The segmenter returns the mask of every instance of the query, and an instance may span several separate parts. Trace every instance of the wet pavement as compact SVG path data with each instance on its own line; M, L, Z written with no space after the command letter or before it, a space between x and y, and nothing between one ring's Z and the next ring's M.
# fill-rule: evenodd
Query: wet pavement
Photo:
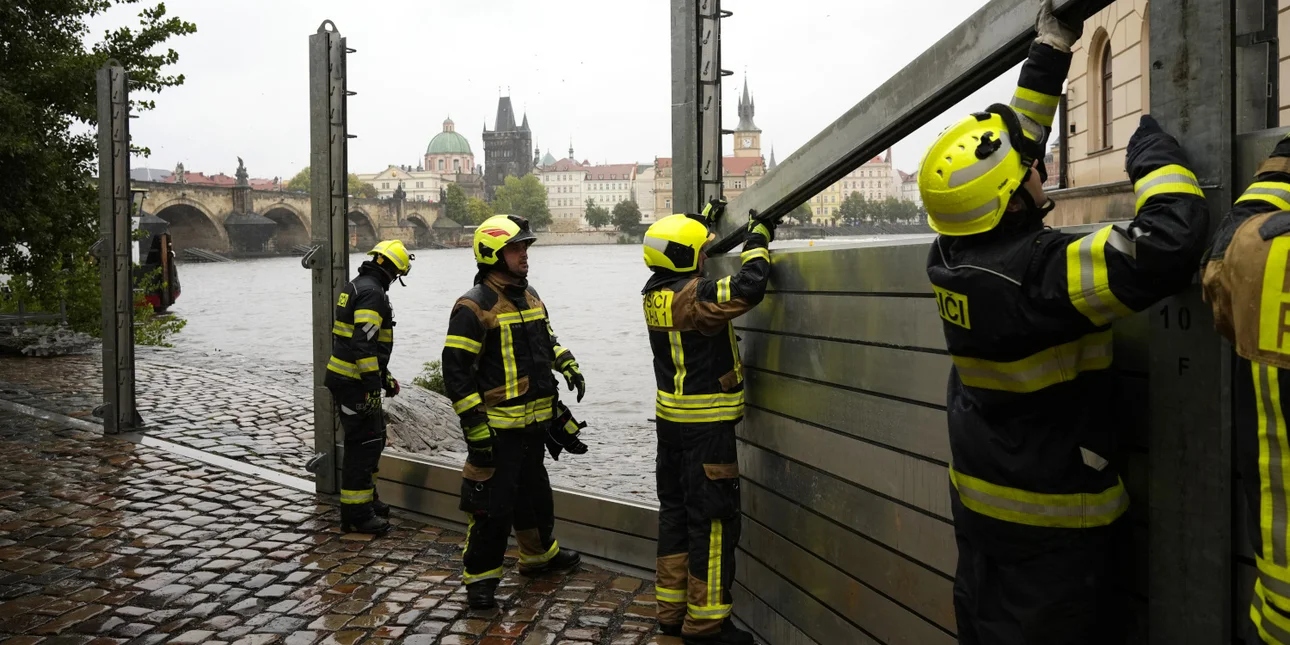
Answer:
M255 360L229 353L204 353L196 350L140 347L136 351L137 406L148 427L147 435L299 477L313 479L303 466L313 454L312 377L311 366L269 359ZM569 456L547 464L554 485L650 503L656 502L654 475L654 432L648 427L612 432L589 428L582 436L592 451L583 457ZM101 353L45 358L0 356L0 398L56 413L92 420L92 410L102 402ZM449 465L461 465L465 453L422 454ZM615 464L613 471L597 466L609 462ZM453 415L445 403L445 415Z
M374 643L512 645L633 645L674 641L657 635L652 588L644 580L587 565L573 573L526 580L513 572L513 552L508 559L509 572L499 589L502 611L467 612L459 579L461 534L396 517L396 530L380 538L339 533L336 509L303 492L134 443L7 412L0 412L0 643L8 645L79 643ZM49 400L29 391L23 403L42 408L84 406L73 394ZM246 451L267 460L275 442L261 442Z

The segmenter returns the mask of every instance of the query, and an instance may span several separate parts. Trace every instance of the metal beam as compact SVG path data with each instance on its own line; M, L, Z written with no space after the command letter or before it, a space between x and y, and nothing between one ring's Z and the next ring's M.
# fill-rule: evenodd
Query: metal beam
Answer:
M700 146L698 55L698 0L671 0L672 130L672 162L673 212L696 211L700 200L698 165Z
M1023 60L1035 34L1034 24L1038 3L1033 0L992 0L776 167L732 202L728 210L736 216L724 219L719 234L724 235L740 225L749 210L782 216L945 111ZM1110 0L1056 0L1056 12L1060 17L1077 5L1085 5L1090 14L1110 4Z
M314 410L314 443L317 456L311 465L318 493L337 493L339 460L337 430L339 426L329 390L323 385L330 353L335 300L348 280L348 245L346 219L348 208L347 181L346 44L331 21L325 21L309 39L310 61L311 174L312 248L302 263L312 272Z
M132 198L129 182L129 130L128 75L118 63L110 61L97 72L99 161L100 166L98 181L102 243L98 245L102 292L102 340L104 405L103 409L104 429L108 435L132 430L141 424L135 405L135 371L134 348L131 219Z

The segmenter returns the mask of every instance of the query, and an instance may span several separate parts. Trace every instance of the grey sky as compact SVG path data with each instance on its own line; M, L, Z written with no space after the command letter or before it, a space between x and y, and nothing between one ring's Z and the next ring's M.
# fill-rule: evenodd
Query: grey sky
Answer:
M326 18L333 20L357 53L350 56L350 98L351 172L375 172L390 164L415 164L448 114L483 162L480 132L486 120L492 128L499 89L511 94L517 112L527 111L538 144L562 158L572 138L577 157L595 162L645 162L670 154L669 15L666 0L534 2L515 0L357 2L353 0L170 0L169 11L197 24L198 34L172 41L182 58L175 70L186 75L186 85L162 93L156 110L131 123L137 142L153 150L152 158L134 165L170 169L181 160L190 171L232 173L241 155L253 177L290 176L308 164L307 36ZM736 15L724 22L723 63L736 73L725 86L725 127L735 125L737 98L745 71L756 101L765 155L772 145L781 160L982 5L984 0L805 0L801 1L727 0L722 5ZM932 137L965 110L1007 100L1015 71L896 147L896 167L912 172ZM96 20L93 31L132 20L137 6Z

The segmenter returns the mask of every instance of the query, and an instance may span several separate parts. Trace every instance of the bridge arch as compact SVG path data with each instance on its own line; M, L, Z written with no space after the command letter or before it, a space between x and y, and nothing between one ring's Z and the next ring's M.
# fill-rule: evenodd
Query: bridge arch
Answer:
M419 214L413 214L407 217L407 220L412 227L415 235L414 244L415 248L424 248L432 246L435 241L433 230L431 226L423 215Z
M155 215L168 223L174 251L180 253L187 248L201 248L213 251L225 252L230 248L227 233L217 218L200 202L184 197L178 197L161 204L155 211Z
M275 250L279 252L287 252L297 246L307 246L310 242L310 235L309 226L304 214L290 204L279 202L268 206L264 211L264 216L276 223L276 229L272 239Z
M373 247L379 239L374 221L366 211L359 209L353 209L347 215L350 243L352 249L365 252Z

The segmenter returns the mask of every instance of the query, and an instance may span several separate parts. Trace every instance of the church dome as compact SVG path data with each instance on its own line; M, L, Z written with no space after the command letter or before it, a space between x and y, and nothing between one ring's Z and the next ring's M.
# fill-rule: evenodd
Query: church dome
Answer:
M446 119L443 124L443 131L435 136L428 145L426 155L456 154L473 155L470 145L466 138L460 134L455 132L455 127L452 119Z

